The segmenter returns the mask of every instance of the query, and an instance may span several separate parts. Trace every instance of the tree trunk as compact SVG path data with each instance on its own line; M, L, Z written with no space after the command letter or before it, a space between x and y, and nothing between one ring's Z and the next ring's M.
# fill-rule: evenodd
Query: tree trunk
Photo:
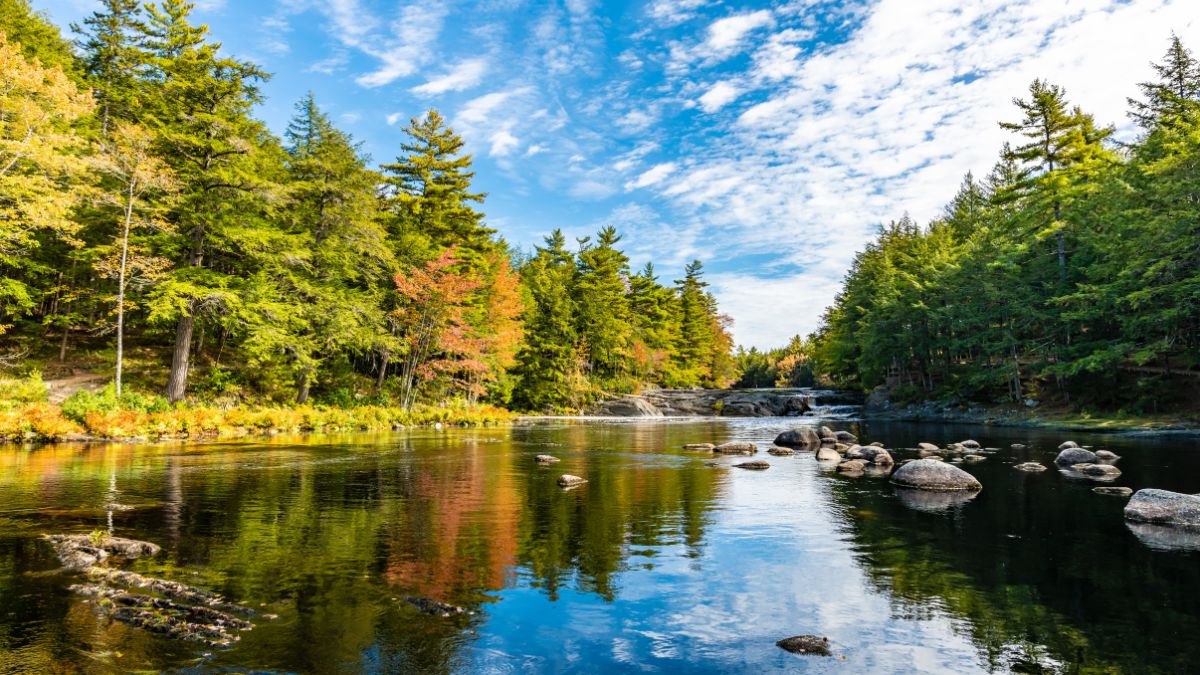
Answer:
M185 396L188 374L191 343L195 325L195 318L193 313L194 305L193 302L184 315L180 317L177 328L176 339L167 389L167 399L173 403L182 400Z
M296 403L301 405L307 403L310 394L311 368L306 368L301 374L299 378L299 385L297 394Z
M126 208L124 225L122 233L122 243L118 283L117 316L117 332L115 378L115 389L116 395L119 401L122 391L123 358L124 338L124 305L128 257L129 239L134 201L134 190L135 183L131 180Z
M390 359L390 353L385 349L382 353L382 357L377 377L376 386L376 391L382 391L385 382Z

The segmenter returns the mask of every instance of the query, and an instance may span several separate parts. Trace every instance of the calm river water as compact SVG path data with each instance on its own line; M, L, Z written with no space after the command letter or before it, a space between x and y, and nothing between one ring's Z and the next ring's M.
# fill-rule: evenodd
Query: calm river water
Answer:
M1027 475L1010 467L1028 459L1051 465L1057 444L1067 438L1122 454L1120 485L1200 492L1200 444L1194 439L1137 439L1010 429L899 424L839 424L892 448L973 439L1004 449L965 469L979 477L985 490L964 504L939 504L900 498L884 477L846 478L820 467L810 452L767 459L767 472L731 468L744 458L713 457L681 450L683 443L750 439L765 446L795 419L599 423L558 421L487 430L455 430L231 443L0 448L0 673L171 671L502 673L515 672L1030 672L1185 673L1200 666L1200 536L1130 529L1122 520L1123 499L1093 494L1092 484L1055 471ZM131 562L126 569L218 591L230 599L274 614L227 649L177 642L106 619L94 603L67 590L79 578L64 571L40 534L107 530L160 544L160 556ZM834 658L786 654L773 643L796 633L829 636ZM410 595L466 607L475 613L447 619L423 614L403 600ZM590 483L566 492L554 484L562 472L587 477ZM563 462L546 468L533 462L539 453L555 454Z

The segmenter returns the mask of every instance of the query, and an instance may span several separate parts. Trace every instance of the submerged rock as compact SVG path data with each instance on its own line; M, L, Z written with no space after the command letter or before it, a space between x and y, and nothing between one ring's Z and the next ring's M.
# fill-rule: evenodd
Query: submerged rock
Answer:
M796 451L791 448L773 446L767 449L768 454L775 456L787 456L794 455Z
M811 635L799 635L780 640L775 645L791 653L824 656L832 656L828 638Z
M1126 497L1132 495L1134 491L1130 488L1126 487L1099 486L1093 488L1093 492L1101 495Z
M684 446L684 450L706 452L712 452L716 446L711 443L697 443L695 444L688 444Z
M836 470L842 473L853 474L862 474L867 465L862 459L851 459L843 462L837 465Z
M743 462L733 465L737 468L752 470L762 470L769 469L771 465L767 462L762 460L750 460L752 461Z
M842 457L835 449L827 447L821 447L816 453L816 459L819 461L826 462L841 461Z
M1039 472L1047 470L1047 467L1037 462L1025 462L1014 466L1014 469L1029 472Z
M971 450L979 449L982 446L977 441L973 440L964 440L957 444L965 448Z
M798 427L798 428L783 432L776 437L774 444L778 446L803 447L821 445L821 437L816 430L811 427Z
M975 454L967 454L962 457L964 462L970 463L974 463L983 461L987 459L986 456Z
M1121 457L1111 451L1105 450L1099 450L1094 453L1097 459L1104 461L1110 461L1110 462L1119 460Z
M1073 469L1090 477L1105 478L1112 479L1122 474L1117 467L1107 464L1084 463L1073 465Z
M448 618L453 616L466 615L474 613L464 608L437 601L427 598L416 596L404 596L401 599L422 613L443 618Z
M547 464L556 463L560 461L560 459L551 455L540 454L535 457L535 462L542 464Z
M1131 521L1194 528L1200 528L1200 496L1186 494L1157 489L1143 489L1134 494L1125 508L1124 514L1126 519Z
M751 455L757 453L757 447L754 443L746 442L729 442L716 446L713 450L718 453L724 454L745 455Z
M587 483L587 480L578 476L567 474L562 474L557 480L557 484L562 487L575 487Z
M939 447L933 444L925 442L917 443L917 449L922 451L926 451L930 452L935 453L939 451Z
M1063 449L1055 459L1055 464L1070 466L1083 463L1095 463L1097 458L1095 454L1090 451L1076 447L1069 447Z
M852 444L857 442L857 437L848 431L840 430L834 433L837 441L844 443Z
M1081 447L1075 442L1073 441L1066 441L1058 446L1059 451L1073 448L1077 448Z
M927 459L922 459L905 464L896 470L891 479L897 485L925 490L944 491L960 490L971 491L980 491L983 487L974 476L954 466L943 462Z
M932 513L940 513L967 503L976 497L980 493L976 491L959 490L951 491L933 491L908 487L899 487L894 491L898 498L903 505L914 510Z

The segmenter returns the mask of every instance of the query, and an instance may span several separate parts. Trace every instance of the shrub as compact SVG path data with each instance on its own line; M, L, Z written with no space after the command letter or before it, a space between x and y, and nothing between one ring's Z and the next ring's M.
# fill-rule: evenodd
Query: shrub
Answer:
M164 397L125 390L118 399L112 384L97 392L77 391L65 400L62 405L63 414L76 422L85 423L91 413L107 413L123 410L150 413L164 412L170 409L170 405Z
M0 403L8 407L15 407L32 403L45 402L48 398L48 389L43 379L40 371L34 371L24 378L0 379Z

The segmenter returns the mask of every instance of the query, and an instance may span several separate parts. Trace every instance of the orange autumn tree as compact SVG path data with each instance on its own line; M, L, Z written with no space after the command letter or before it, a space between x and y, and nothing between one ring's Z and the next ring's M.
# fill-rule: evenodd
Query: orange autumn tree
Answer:
M443 380L451 392L463 392L474 402L486 393L488 383L493 382L513 361L522 334L518 318L522 310L517 277L506 260L500 255L489 261L490 278L481 277L465 265L453 245L431 261L394 277L400 304L394 313L405 349L400 371L401 404L410 410L422 386L434 380Z

